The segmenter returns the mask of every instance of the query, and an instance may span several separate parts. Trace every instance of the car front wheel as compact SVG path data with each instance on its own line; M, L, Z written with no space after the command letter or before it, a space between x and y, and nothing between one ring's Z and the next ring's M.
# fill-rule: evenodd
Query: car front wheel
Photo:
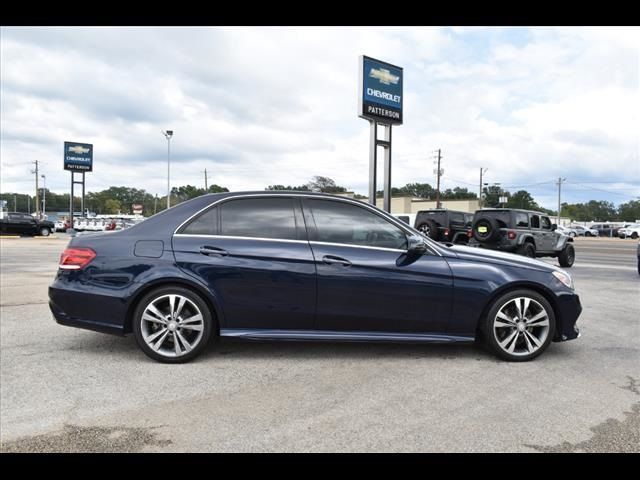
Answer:
M548 347L554 335L556 321L553 309L547 300L541 295L536 292L528 290L518 290L503 295L494 302L482 324L482 332L488 346L496 355L504 360L518 362L531 360L544 352Z
M560 266L568 268L572 267L575 261L575 250L572 244L567 244L563 249L558 255L558 259Z
M164 287L153 291L143 297L138 304L133 317L133 328L136 341L145 354L151 358L164 363L183 363L191 360L201 353L208 343L213 331L213 321L212 316L207 305L200 296L185 288L177 287Z
M45 227L42 227L39 232L41 236L49 236L51 232L49 228Z

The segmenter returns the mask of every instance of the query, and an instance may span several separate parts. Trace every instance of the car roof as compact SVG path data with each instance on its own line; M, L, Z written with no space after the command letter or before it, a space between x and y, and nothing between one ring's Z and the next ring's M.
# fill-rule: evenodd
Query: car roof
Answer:
M477 210L476 213L481 212L512 212L525 213L546 216L550 216L544 212L521 209L509 208L482 208L484 209Z

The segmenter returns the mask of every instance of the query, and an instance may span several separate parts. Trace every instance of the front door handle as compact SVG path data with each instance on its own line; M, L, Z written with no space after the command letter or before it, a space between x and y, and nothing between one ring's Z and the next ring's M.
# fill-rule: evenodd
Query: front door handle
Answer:
M227 256L228 252L225 250L221 248L209 246L201 246L199 250L201 254L206 255L214 255Z
M350 261L341 257L330 255L327 255L323 256L322 261L326 264L340 264L344 266L350 266L352 265Z

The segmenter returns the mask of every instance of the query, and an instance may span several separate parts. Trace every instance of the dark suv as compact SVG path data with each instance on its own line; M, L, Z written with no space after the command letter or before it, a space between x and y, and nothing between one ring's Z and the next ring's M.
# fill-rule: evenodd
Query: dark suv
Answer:
M473 214L465 212L442 209L421 210L416 215L415 228L428 237L437 241L467 244L469 239L468 232L470 231Z
M8 212L4 218L0 219L0 233L5 234L30 235L38 235L47 236L54 232L55 232L55 224L47 220L39 220L30 214L14 212Z
M571 267L575 259L575 252L573 244L573 238L556 231L556 225L552 223L548 216L540 212L512 209L483 209L475 212L472 225L472 234L468 245L479 247L516 253L533 258L547 256L557 258L561 267Z

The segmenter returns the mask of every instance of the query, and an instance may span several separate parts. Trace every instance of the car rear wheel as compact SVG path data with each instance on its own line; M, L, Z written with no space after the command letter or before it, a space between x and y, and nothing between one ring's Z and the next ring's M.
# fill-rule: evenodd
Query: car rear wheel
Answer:
M528 242L527 242L520 246L519 246L516 253L531 258L536 258L536 254L535 247L532 243Z
M49 236L51 232L49 228L45 227L41 227L39 232L41 236Z
M164 287L151 292L143 297L138 304L133 317L133 328L136 341L145 354L155 360L166 363L183 363L191 360L201 353L209 342L213 329L213 320L207 305L201 297L187 288L177 287Z
M419 225L416 228L426 236L432 239L437 240L438 230L438 226L436 222L430 219L427 219Z
M564 267L569 268L574 264L575 258L575 250L572 244L567 244L563 249L558 255L558 259L560 266Z
M547 300L541 295L536 292L528 290L518 290L506 294L497 299L492 306L483 322L482 333L489 348L499 357L505 360L517 362L531 360L544 352L548 347L554 335L556 322L553 309Z
M635 240L636 239L638 238L638 234L637 232L633 232L631 235L631 238Z

